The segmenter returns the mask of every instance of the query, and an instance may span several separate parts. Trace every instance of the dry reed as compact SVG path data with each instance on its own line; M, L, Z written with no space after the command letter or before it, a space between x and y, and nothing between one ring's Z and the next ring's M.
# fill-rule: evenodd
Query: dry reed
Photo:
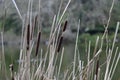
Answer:
M105 28L105 31L101 39L101 41L98 35L95 46L92 59L90 56L91 52L91 41L89 41L88 51L87 56L87 63L85 66L84 61L81 60L79 56L80 53L78 49L79 34L80 24L80 20L78 23L77 33L76 40L74 55L74 60L72 64L67 66L69 66L69 68L63 73L61 72L61 68L64 55L64 46L62 49L62 53L61 50L61 46L64 38L62 34L64 33L67 28L68 21L65 21L65 22L62 28L60 27L61 23L62 20L66 12L71 1L71 0L68 1L68 3L60 16L60 11L62 4L62 0L61 2L59 10L57 16L55 14L53 21L50 34L49 41L48 43L46 52L44 52L45 56L43 58L43 53L42 48L40 53L39 48L40 48L41 32L41 27L39 23L40 21L40 15L36 16L33 22L32 21L32 16L30 12L32 9L33 0L29 0L28 5L28 20L25 20L25 18L23 18L17 5L14 0L12 0L17 11L23 23L21 44L22 44L20 52L19 60L22 62L19 62L18 70L16 73L16 75L14 75L15 73L13 67L13 65L10 65L11 79L14 80L112 80L115 73L115 70L117 66L118 62L120 58L120 52L118 52L118 48L116 48L115 56L113 56L113 60L111 59L112 57L113 51L115 48L115 41L117 36L118 30L120 23L118 22L117 24L115 33L113 43L111 48L106 48L106 61L101 66L100 61L100 55L102 55L104 40L108 35L107 36L107 31L109 24L114 3L114 0L113 1L109 14L109 17L107 25ZM2 64L4 64L0 70L4 69L5 77L7 78L4 79L8 80L7 77L8 78L6 70L4 51L4 46L3 42L4 42L3 38L3 34L1 31L2 47ZM33 39L34 33L35 28L39 29L38 30L36 46L35 51L35 59L31 59L33 58L31 54L32 54L33 48L35 44L35 40ZM105 71L102 72L101 70L103 65L107 66L106 67ZM57 64L58 56L59 55L60 55L60 59L59 64ZM101 43L100 48L98 46L98 42L100 42ZM105 74L102 79L101 76L103 72ZM39 13L40 11L40 3L39 5ZM62 54L56 54L57 52L58 52ZM61 18L59 20L58 17L60 17ZM40 54L42 56L39 56L39 52ZM24 23L24 21L26 22L28 23ZM62 33L61 30L61 29L62 29ZM112 63L111 65L109 64Z

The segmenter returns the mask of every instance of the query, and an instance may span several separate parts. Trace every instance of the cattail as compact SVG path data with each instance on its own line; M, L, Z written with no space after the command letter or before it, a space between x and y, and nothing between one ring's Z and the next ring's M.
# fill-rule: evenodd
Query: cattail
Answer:
M99 65L99 60L97 60L96 71L95 75L96 73L96 80L97 80L98 71Z
M39 46L41 34L41 32L39 32L38 35L37 40L36 49L35 56L39 55L38 54Z
M59 52L62 44L63 38L63 36L61 34L58 38L58 45L57 52ZM62 33L66 30L67 24L69 22L65 21L65 24L64 22Z
M27 51L29 49L30 39L30 25L28 23L27 30Z
M65 23L63 27L63 33L66 29L68 21L65 21Z
M63 38L63 36L61 36L58 44L57 52L59 52L62 44Z

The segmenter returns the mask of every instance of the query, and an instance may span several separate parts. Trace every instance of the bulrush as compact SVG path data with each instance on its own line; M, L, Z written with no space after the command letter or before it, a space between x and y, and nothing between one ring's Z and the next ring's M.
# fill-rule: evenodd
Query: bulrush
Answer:
M65 31L68 23L68 21L66 20L64 25L63 28L63 33Z
M63 36L61 36L59 41L58 46L57 52L61 51L60 50L63 39Z
M98 78L98 72L99 64L99 60L97 60L96 69L96 73L95 71L96 76L96 80L98 80L97 76Z
M30 24L28 24L27 29L27 50L29 50L30 40Z
M40 44L41 32L39 31L37 38L36 50L35 55L36 57L38 55L39 45Z
M59 52L62 44L63 39L63 35L60 35L58 39L58 45L57 52ZM68 23L67 20L66 20L63 26L62 33L66 30L67 24Z

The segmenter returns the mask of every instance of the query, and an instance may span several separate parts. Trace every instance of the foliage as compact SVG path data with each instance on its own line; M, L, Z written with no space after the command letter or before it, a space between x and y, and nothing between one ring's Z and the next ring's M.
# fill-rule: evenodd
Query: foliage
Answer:
M4 23L4 31L6 32L11 30L16 34L20 34L21 30L21 24L19 19L15 13L8 15L5 17L1 17L0 21L3 25ZM5 22L4 20L5 18ZM1 25L1 27L2 27L2 26Z

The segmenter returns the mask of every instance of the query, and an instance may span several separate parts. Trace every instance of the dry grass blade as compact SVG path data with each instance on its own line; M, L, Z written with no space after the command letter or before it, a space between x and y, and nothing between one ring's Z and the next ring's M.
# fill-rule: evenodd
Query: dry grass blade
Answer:
M115 43L117 36L118 31L120 24L120 22L117 22L116 30L115 33L113 42L112 47L111 53L113 53L113 48L114 50Z
M109 25L110 23L112 11L115 3L115 0L112 0L112 4L110 9L109 12L109 18L108 19L106 27L105 25L105 30L103 35L101 39L101 50L103 47L103 43L106 33L107 35Z
M7 74L6 67L5 54L4 49L4 45L3 32L1 32L1 36L2 46L2 51L1 49L2 53L2 54L0 58L1 58L1 70L2 74L0 75L4 78L3 79L7 79ZM4 77L5 75L5 78Z
M110 77L112 71L115 61L118 51L118 47L117 46L116 50L112 63L109 74L108 76Z
M110 9L109 12L109 17L106 28L107 29L110 23L111 16L112 12L115 2L115 0L112 0L112 4Z
M70 4L71 0L69 0L61 16L58 22L58 25L60 25L61 21L62 20L65 13L68 8L68 7Z
M21 20L23 19L19 9L15 1L16 0L12 0L13 3L16 9Z
M115 72L115 70L117 66L120 59L120 52L119 52L116 62L114 66L113 71L111 75L111 78L109 79L113 80L112 79Z
M38 15L36 15L34 21L33 26L32 24L31 36L31 41L34 35L34 30L37 25L38 17Z
M76 42L75 47L74 58L73 67L72 80L75 80L75 71L76 63L76 59L77 55L76 57L77 53L78 44L77 46L78 42L78 39L80 26L80 21L79 19L77 31Z
M64 51L64 47L62 50L62 53L59 66L58 71L58 79L59 79L61 67L63 58Z

